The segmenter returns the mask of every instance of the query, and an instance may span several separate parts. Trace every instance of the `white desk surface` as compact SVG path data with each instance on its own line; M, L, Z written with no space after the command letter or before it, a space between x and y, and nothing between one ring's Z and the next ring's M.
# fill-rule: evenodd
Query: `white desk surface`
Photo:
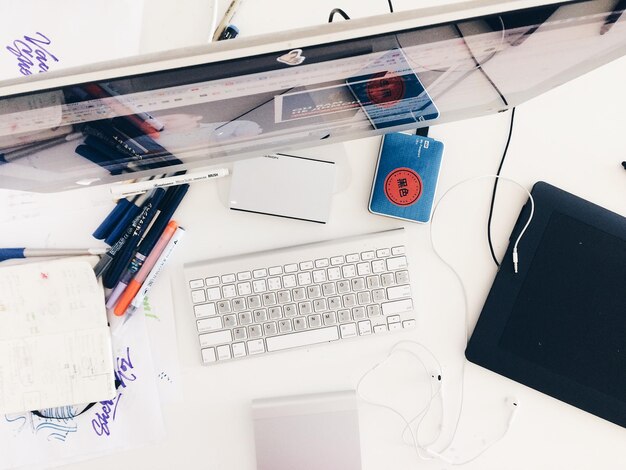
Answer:
M412 240L414 255L411 273L418 281L417 304L418 330L262 357L209 368L200 367L193 320L185 309L174 308L183 378L184 401L162 407L168 438L154 445L62 468L101 469L118 468L248 470L256 468L250 404L253 398L352 389L363 373L384 358L394 343L404 339L419 340L431 348L445 368L443 444L451 432L458 408L464 344L461 290L449 271L434 257L428 239L428 227L375 216L366 211L379 143L379 137L345 143L346 158L338 159L351 177L345 189L334 196L329 224L322 225L229 211L227 207L228 179L193 185L176 216L188 233L168 269L176 305L185 305L181 267L184 262L380 230L405 225ZM528 187L542 179L626 216L626 173L619 163L625 159L626 57L519 106L504 173ZM472 449L471 443L499 436L503 425L502 401L508 396L515 396L521 406L507 436L465 468L485 470L521 469L622 469L626 460L626 430L469 363L465 367L465 403L455 446ZM470 329L475 323L496 271L488 250L485 231L492 182L484 179L459 188L440 208L435 230L439 248L461 273L468 293ZM496 171L508 132L508 113L431 127L431 136L446 142L438 195L458 181ZM417 461L412 448L401 443L402 422L389 413L360 403L363 469L443 469L452 467L441 461ZM90 220L77 222L59 204L49 226L35 234L25 220L0 231L0 246L20 245L25 238L34 246L93 246L90 233L112 206L95 207ZM324 22L331 7L340 6L356 17L360 2L309 1L301 5L277 0L244 4L237 22L243 31L265 32L272 22L274 11L283 18L293 15L292 26ZM503 253L512 226L527 195L511 185L500 184L493 224L497 253ZM171 34L178 41L197 42L205 36L199 21L185 23L195 8L203 13L211 11L203 1L194 0L177 21L184 38ZM144 31L145 49L163 47ZM387 3L381 0L370 13L384 13ZM259 14L266 19L261 25L254 23ZM411 3L396 1L396 10ZM84 191L106 191L104 187Z

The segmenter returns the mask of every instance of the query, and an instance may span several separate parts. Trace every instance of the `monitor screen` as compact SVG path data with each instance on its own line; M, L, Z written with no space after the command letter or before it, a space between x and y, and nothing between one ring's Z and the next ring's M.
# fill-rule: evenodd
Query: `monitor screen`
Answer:
M503 111L626 53L626 19L614 0L595 0L552 4L512 11L496 8L494 13L473 16L474 8L459 9L453 21L440 21L409 12L321 26L315 29L232 41L202 47L204 55L187 51L167 55L161 62L152 57L134 59L135 63L111 63L82 70L48 73L31 80L0 83L0 187L39 191L54 191L212 165L247 157L370 136Z

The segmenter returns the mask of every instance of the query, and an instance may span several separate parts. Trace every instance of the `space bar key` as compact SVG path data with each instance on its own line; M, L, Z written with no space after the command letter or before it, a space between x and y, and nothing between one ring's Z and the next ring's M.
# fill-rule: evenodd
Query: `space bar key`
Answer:
M266 339L267 349L269 351L275 351L309 345L337 340L339 339L338 330L336 326L329 327L305 331L278 336L270 337Z

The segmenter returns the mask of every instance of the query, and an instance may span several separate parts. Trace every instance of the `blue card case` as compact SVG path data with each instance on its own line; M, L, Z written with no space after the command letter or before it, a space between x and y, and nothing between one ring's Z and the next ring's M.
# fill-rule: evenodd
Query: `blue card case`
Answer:
M372 213L416 222L425 223L430 220L443 153L444 147L443 143L431 138L401 133L390 133L383 137L369 204L369 209Z

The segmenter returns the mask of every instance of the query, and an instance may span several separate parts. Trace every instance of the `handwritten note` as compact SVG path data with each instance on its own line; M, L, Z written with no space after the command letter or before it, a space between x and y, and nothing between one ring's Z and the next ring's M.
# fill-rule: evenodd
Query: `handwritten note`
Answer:
M24 35L23 38L14 40L11 45L7 45L6 48L9 52L16 56L17 60L17 66L21 75L29 75L33 74L33 70L39 73L45 72L49 70L48 62L59 62L59 59L53 54L49 50L53 41L41 32L36 32L33 36Z
M45 419L28 413L0 416L0 470L29 465L46 466L59 465L132 448L161 440L165 435L151 354L143 315L132 315L123 329L115 329L119 333L112 336L115 373L118 384L115 397L98 403L83 414L77 415L84 409L84 405L67 406L50 410L41 410Z

